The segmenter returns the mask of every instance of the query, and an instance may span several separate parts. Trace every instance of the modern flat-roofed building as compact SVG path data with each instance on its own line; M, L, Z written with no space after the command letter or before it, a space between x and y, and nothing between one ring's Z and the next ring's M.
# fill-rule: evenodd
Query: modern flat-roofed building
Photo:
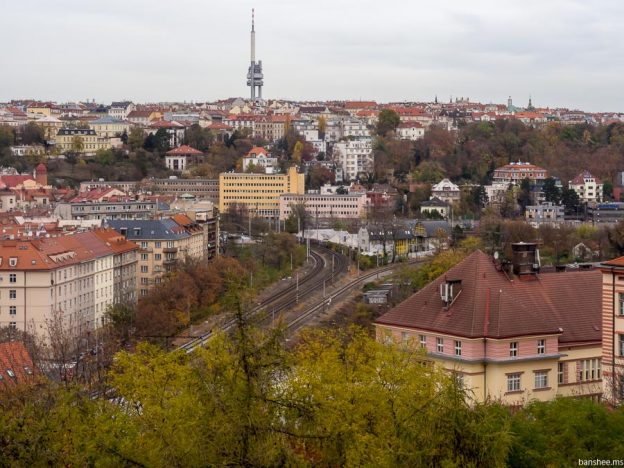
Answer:
M513 261L499 265L491 257L480 251L475 252L415 294L379 318L375 323L377 338L382 341L400 343L425 350L428 359L455 375L477 402L492 399L511 405L521 405L533 399L548 400L561 396L600 398L603 392L602 336L603 318L601 308L603 293L601 272L594 269L546 273L540 270L535 244L513 244Z
M279 217L280 221L284 221L292 214L294 206L301 204L305 207L306 214L312 219L356 219L360 219L366 215L367 198L365 193L341 194L303 194L299 195L291 194L284 194L279 196Z
M172 177L165 179L145 179L140 184L143 189L156 193L167 194L174 194L179 196L185 194L193 195L210 201L217 205L219 204L219 179L184 178Z
M243 206L256 216L276 220L279 216L279 197L284 194L291 194L304 195L304 174L298 172L296 167L292 166L288 170L287 174L264 174L242 173L221 173L219 179L219 213L225 213L233 206Z
M526 207L525 216L526 221L537 227L542 224L557 224L564 221L564 207L559 205L553 204L552 202L548 202L537 205L531 205Z
M54 211L55 215L64 220L75 219L89 220L122 219L145 219L155 217L158 212L169 209L165 206L156 201L138 201L133 199L117 200L103 201L90 201L62 202L57 204Z

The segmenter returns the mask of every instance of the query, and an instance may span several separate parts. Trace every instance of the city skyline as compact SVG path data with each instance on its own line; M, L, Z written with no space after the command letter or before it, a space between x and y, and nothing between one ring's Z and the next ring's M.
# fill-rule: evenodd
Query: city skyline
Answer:
M99 102L127 99L140 102L180 101L207 101L249 94L243 75L249 64L249 21L251 9L256 8L257 55L263 59L266 99L323 100L432 101L436 95L441 102L448 102L449 97L469 97L472 101L504 103L510 94L518 105L524 106L531 94L535 106L576 108L595 112L624 110L624 97L614 92L624 68L621 58L624 47L618 37L618 20L624 17L624 5L607 0L589 5L578 1L528 2L523 3L480 1L466 5L446 0L434 6L414 5L392 0L379 9L373 1L331 3L324 0L309 6L274 0L262 2L185 1L175 5L138 0L127 4L116 0L95 4L64 0L52 3L35 0L6 5L0 22L5 38L19 38L21 28L28 25L29 41L13 41L4 58L10 65L0 79L0 100L27 98L66 101L94 99Z

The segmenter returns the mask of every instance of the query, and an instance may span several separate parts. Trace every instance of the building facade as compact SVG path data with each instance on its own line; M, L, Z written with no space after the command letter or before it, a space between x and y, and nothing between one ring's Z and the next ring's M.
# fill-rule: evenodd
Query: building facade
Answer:
M138 253L137 292L139 298L148 294L150 288L161 283L164 275L174 270L180 262L184 261L186 257L202 261L207 260L208 256L207 233L206 229L197 223L182 215L176 215L175 217L157 220L110 220L107 225L125 238L139 245Z
M587 203L592 203L601 202L603 199L603 184L601 180L595 177L588 171L583 171L572 180L569 181L569 188L574 190L578 194L580 201Z
M106 310L114 303L115 294L114 267L115 250L93 231L63 236L30 240L0 240L0 325L44 335L50 322L57 313L70 333L77 335L96 329L104 323ZM129 254L139 247L124 240L117 246ZM137 269L130 267L126 273L126 280L132 282Z
M256 216L268 219L277 219L279 215L279 205L280 195L289 194L304 195L304 174L298 172L296 167L292 166L288 170L287 174L263 174L241 173L221 173L219 179L219 213L225 213L233 207L238 206L243 206Z
M514 244L513 262L497 265L492 258L480 251L475 252L408 299L379 318L375 323L378 340L400 343L423 350L429 360L441 366L463 383L470 396L478 401L493 399L511 405L521 405L533 399L550 400L557 396L570 396L600 398L603 391L601 292L601 273L596 270L553 273L540 272L534 244Z
M373 163L374 161L372 149L372 139L369 137L359 137L361 138L336 143L333 148L333 159L343 170L344 177L348 180L356 180L360 174L365 174L370 173L373 169Z
M547 171L540 167L527 162L519 162L513 162L502 167L495 169L493 176L494 183L499 182L511 183L519 186L524 179L528 179L532 182L542 181L548 177Z
M279 217L280 221L286 220L293 212L293 207L300 205L304 205L306 214L309 219L359 219L365 217L366 213L367 198L365 193L345 194L347 195L331 194L304 194L300 195L288 194L279 195Z

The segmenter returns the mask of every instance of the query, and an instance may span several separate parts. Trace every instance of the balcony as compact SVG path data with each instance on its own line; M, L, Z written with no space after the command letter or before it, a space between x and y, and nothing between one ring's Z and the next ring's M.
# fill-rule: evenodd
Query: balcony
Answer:
M163 248L163 253L177 253L178 249L177 247L165 247L167 248Z

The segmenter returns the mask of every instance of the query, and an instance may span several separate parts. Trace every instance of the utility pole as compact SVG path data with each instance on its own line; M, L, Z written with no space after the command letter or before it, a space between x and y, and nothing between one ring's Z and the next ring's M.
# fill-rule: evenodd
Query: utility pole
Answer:
M297 271L296 278L296 303L298 303L299 296L298 291L299 293L299 276Z
M290 267L292 273L293 270L293 255L291 251L290 256Z

